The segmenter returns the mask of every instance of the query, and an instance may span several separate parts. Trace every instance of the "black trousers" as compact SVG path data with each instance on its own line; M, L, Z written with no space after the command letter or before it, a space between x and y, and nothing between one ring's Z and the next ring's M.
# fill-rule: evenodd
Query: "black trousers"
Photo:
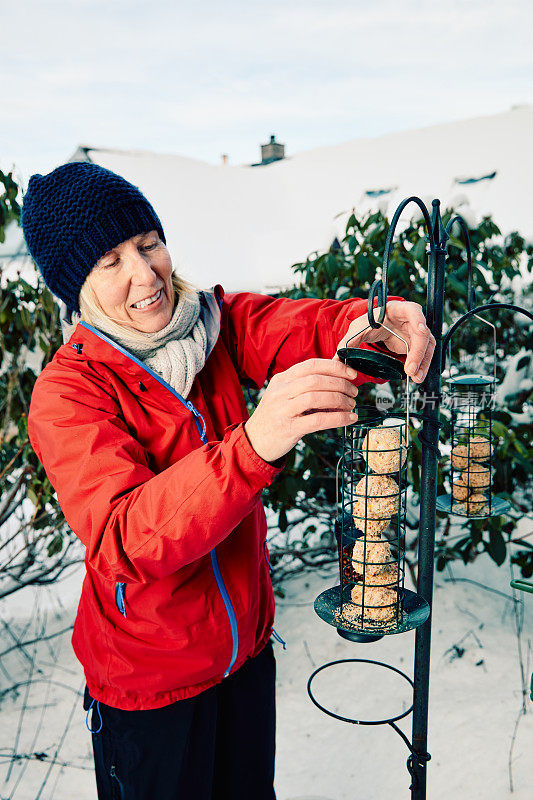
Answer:
M92 734L98 800L230 800L274 800L275 714L275 678L276 666L272 643L268 643L260 653L223 681L198 695L155 710L124 711L93 702L91 723ZM92 700L86 691L84 706L88 710Z

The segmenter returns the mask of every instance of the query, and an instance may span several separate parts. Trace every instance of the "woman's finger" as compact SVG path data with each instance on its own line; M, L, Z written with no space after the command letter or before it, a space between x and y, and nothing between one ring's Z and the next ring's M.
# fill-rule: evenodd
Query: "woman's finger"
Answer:
M287 403L287 407L290 413L293 417L318 411L328 411L332 412L347 411L352 411L355 407L355 398L342 393L334 392L322 392L307 392L291 400Z
M307 434L322 430L326 430L349 426L357 422L358 416L356 412L328 412L320 411L301 416L294 419L294 430L299 438Z
M311 358L294 365L284 372L275 374L272 380L276 379L280 380L279 376L283 376L281 380L285 381L313 374L318 374L334 376L346 378L352 380L357 377L357 371L346 365L340 359L328 358Z
M427 348L429 344L429 338L425 344L425 350L419 364L411 367L413 371L409 373L413 381L420 383L423 379L421 372L421 366L423 362L427 352Z
M286 385L286 393L289 400L309 392L323 391L328 392L343 393L352 398L357 396L358 390L351 381L343 377L319 375L314 374L295 379Z
M409 352L405 365L405 372L414 379L418 372L421 364L426 352L430 339L431 335L425 323L419 322L409 337Z
M426 378L429 367L430 366L435 348L435 338L431 335L426 351L419 368L416 378L415 377L416 382L422 382Z

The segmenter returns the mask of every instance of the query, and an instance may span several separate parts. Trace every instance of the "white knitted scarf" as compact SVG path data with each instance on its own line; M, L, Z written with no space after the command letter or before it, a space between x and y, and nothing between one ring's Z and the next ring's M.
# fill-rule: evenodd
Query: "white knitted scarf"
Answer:
M159 331L152 333L144 333L145 341L141 343L130 338L126 332L119 335L113 330L107 329L105 323L99 322L99 329L136 356L156 372L181 395L186 398L190 392L195 376L204 366L206 357L207 337L205 326L200 316L200 300L198 290L193 293L181 292L169 323Z

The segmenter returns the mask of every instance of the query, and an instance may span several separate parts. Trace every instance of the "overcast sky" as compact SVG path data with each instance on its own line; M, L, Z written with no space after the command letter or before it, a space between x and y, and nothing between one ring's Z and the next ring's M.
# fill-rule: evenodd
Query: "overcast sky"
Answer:
M26 183L31 172L46 172L65 161L79 144L176 153L217 164L226 152L232 165L258 161L259 147L274 132L288 154L358 138L507 110L514 104L533 103L533 3L529 0L365 0L274 0L257 3L252 0L210 0L203 2L172 0L0 0L2 40L0 51L0 169L14 168Z

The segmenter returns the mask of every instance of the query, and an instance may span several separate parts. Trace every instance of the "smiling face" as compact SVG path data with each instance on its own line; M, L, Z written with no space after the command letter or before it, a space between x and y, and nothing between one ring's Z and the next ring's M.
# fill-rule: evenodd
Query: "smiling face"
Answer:
M119 244L99 259L87 279L104 313L112 320L144 332L156 332L166 326L171 319L174 308L174 291L172 283L172 264L169 251L155 230L148 233L137 235Z

